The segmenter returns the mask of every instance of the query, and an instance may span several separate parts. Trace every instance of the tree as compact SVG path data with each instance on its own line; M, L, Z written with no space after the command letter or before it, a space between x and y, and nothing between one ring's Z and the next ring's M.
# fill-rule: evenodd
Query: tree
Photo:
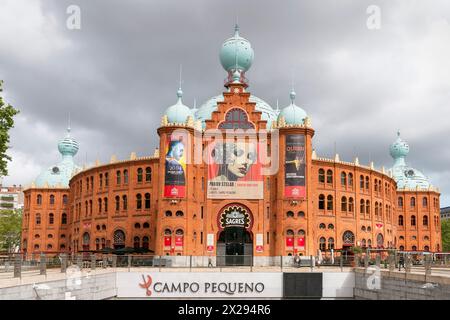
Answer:
M445 252L449 252L450 250L450 220L446 219L448 220L442 220L441 222L441 226L442 244L442 251Z
M22 218L22 209L18 209L14 210L0 210L0 251L8 251L9 254L14 251L20 244L21 240Z
M8 155L6 153L9 147L9 141L10 137L9 134L9 130L14 127L14 121L13 117L20 112L10 105L3 102L3 97L1 96L3 80L0 80L0 176L8 176L7 160L11 161L11 157Z

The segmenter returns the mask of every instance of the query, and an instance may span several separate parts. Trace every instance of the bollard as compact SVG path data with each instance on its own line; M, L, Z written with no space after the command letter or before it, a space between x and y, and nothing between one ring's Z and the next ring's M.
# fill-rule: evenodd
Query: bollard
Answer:
M128 255L128 269L132 268L131 267L132 261L132 256L130 255Z
M107 261L107 257L108 256L104 255L102 257L103 266L101 267L106 268L107 268L108 260Z
M381 261L381 257L380 253L377 253L376 258L376 265L379 269L380 267Z
M369 255L367 250L365 255L364 262L364 267L367 268L368 268L369 264Z
M14 278L19 278L21 277L21 273L22 259L20 254L18 254L15 256L14 263Z
M431 274L431 255L425 255L425 274L426 276L430 276Z
M391 253L389 253L388 262L389 260L389 271L392 272L394 271L395 267L395 256Z
M81 254L77 254L76 259L76 265L78 266L79 270L82 270L83 267L82 262L82 256Z
M114 255L112 257L112 267L115 268L117 267L117 257L118 256Z
M341 253L340 260L340 267L342 273L343 270L343 257Z
M45 254L41 253L40 258L40 275L46 275L46 258Z
M412 261L412 257L408 254L407 256L406 254L405 265L406 273L410 273L411 271Z
M310 265L311 273L313 271L314 267L313 257L314 256L310 255Z
M59 256L61 257L61 273L65 273L67 268L67 254L63 253Z
M95 270L96 268L96 256L97 255L93 254L91 256L91 270Z

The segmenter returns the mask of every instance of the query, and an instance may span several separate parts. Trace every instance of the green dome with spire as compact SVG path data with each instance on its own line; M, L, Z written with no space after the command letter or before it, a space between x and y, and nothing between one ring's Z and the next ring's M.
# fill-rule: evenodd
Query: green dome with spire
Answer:
M180 87L177 92L177 95L178 99L176 104L167 108L165 114L167 117L169 123L184 123L186 122L188 117L190 116L194 119L193 114L191 109L187 106L182 103L182 97L183 93Z
M239 27L236 23L234 36L226 40L223 44L220 51L220 61L224 69L229 72L236 69L246 72L251 66L254 58L254 52L249 41L239 35Z
M290 94L291 104L288 106L282 109L278 116L278 119L284 118L286 124L291 125L300 125L304 123L304 120L307 116L306 112L300 107L296 105L295 106L294 100L295 102L296 93L292 90Z

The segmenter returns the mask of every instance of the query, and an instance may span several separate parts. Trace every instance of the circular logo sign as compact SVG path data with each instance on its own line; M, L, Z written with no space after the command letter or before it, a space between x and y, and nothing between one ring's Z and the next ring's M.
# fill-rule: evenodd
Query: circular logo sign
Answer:
M220 224L220 228L233 227L238 227L249 228L251 223L250 216L246 208L242 206L238 205L231 205L226 207L221 214L219 222Z

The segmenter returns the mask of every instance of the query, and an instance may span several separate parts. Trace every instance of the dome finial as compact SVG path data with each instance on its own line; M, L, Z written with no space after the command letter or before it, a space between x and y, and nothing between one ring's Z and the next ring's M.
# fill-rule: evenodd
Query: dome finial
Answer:
M291 104L294 105L294 101L295 101L296 94L293 88L290 93Z
M235 32L234 36L237 37L239 37L239 28L238 21L236 21L235 28Z
M397 136L400 137L400 130L397 130Z
M177 92L177 96L179 101L181 101L182 95L183 97L182 84L182 64L180 64L179 75L179 88Z

